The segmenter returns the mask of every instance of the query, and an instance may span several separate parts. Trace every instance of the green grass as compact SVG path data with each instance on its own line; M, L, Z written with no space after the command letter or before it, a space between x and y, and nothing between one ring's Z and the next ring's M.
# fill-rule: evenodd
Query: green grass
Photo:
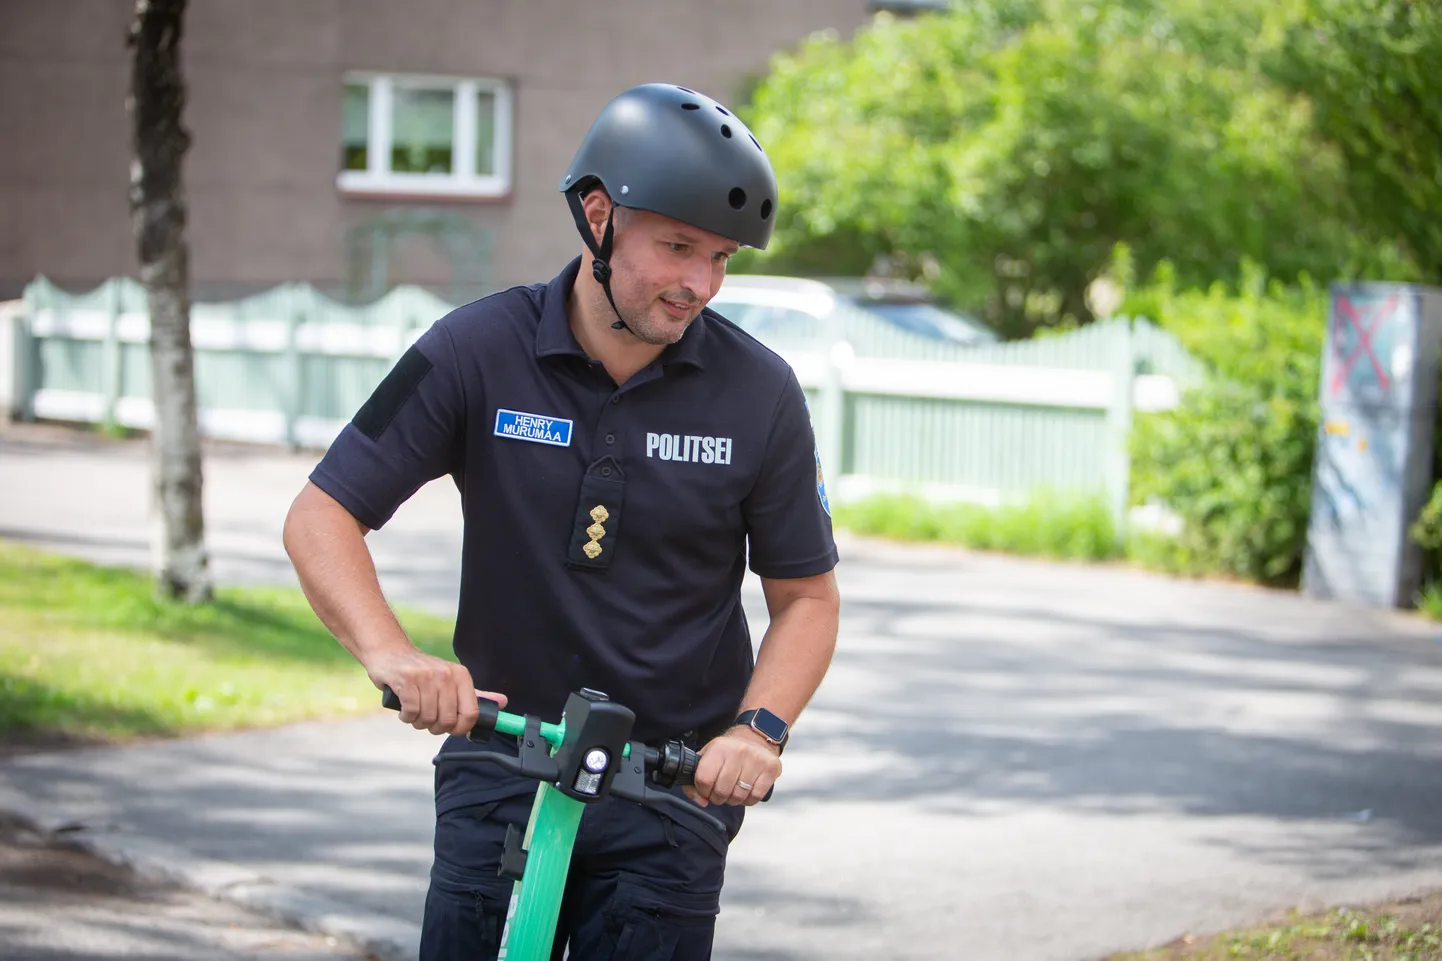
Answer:
M1103 560L1120 555L1109 510L1099 497L1041 493L1024 503L993 508L965 503L938 505L912 495L879 495L835 508L836 524L853 532L901 540L958 544L976 549L1068 559Z
M154 599L150 577L130 570L102 567L43 553L0 541L0 740L120 739L183 734L281 723L372 710L380 699L361 668L323 627L297 589L219 589L213 604L196 607ZM434 654L450 657L451 622L421 613L401 610L401 620L417 645Z
M1185 937L1158 949L1113 955L1108 961L1231 961L1244 958L1253 961L1437 961L1442 958L1442 893L1365 909L1337 909L1319 914L1290 917L1272 924L1204 937Z

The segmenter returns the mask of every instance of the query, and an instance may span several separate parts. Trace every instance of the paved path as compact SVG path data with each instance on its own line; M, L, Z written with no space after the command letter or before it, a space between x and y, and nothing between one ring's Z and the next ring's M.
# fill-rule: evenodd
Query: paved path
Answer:
M835 666L796 734L776 801L751 815L734 848L718 934L718 959L757 961L820 957L1071 961L1255 919L1280 908L1377 899L1442 885L1442 654L1437 628L1408 615L1317 603L1266 590L1182 582L1115 568L1043 564L946 550L847 542L839 574L844 596L842 637ZM87 825L89 836L140 859L188 858L200 887L275 907L300 894L379 944L404 945L421 905L431 823L428 792L431 740L379 714L354 721L13 761L0 766L0 800ZM131 446L67 448L0 437L0 532L98 556L143 558L144 461ZM310 459L232 450L209 460L208 499L218 575L225 579L288 580L277 546L280 518ZM455 493L432 484L375 541L384 579L393 596L445 610L454 592ZM753 624L765 622L748 587Z
M307 961L368 961L336 938L302 932L233 904L173 885L136 877L132 872L46 838L0 813L0 956L9 961Z

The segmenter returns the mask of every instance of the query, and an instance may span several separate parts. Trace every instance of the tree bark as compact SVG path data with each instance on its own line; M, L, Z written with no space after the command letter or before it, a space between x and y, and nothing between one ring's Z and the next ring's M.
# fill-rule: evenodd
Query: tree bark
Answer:
M191 139L181 120L186 95L179 56L186 0L137 0L128 39L132 54L131 87L127 103L133 134L130 204L142 279L146 287L150 322L150 348L155 416L151 441L152 471L152 561L157 595L198 604L212 597L202 509L202 464L191 339L186 205L181 170Z

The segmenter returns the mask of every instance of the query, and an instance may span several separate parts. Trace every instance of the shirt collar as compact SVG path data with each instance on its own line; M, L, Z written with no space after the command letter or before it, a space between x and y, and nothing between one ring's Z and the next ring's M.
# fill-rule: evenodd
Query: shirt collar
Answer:
M543 298L541 315L536 337L536 354L537 358L555 355L572 355L584 358L586 354L575 338L570 326L567 308L570 294L579 273L581 258L577 257L570 263L546 286Z
M570 295L579 275L581 257L576 257L545 287L540 320L537 331L535 352L538 358L557 355L587 356L571 330L567 309ZM704 310L689 326L679 341L666 347L659 358L661 365L684 364L704 370L704 365L701 356L709 322Z

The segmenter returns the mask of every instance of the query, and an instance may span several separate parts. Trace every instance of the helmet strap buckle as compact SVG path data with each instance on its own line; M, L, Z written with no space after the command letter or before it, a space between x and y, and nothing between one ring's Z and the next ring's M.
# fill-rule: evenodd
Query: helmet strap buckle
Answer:
M614 204L609 212L602 240L597 244L585 213L579 191L572 190L567 193L567 200L577 227L587 247L593 255L592 272L594 278L601 287L618 319L611 327L618 330L628 329L616 305L610 286L612 271L609 261L614 241Z

